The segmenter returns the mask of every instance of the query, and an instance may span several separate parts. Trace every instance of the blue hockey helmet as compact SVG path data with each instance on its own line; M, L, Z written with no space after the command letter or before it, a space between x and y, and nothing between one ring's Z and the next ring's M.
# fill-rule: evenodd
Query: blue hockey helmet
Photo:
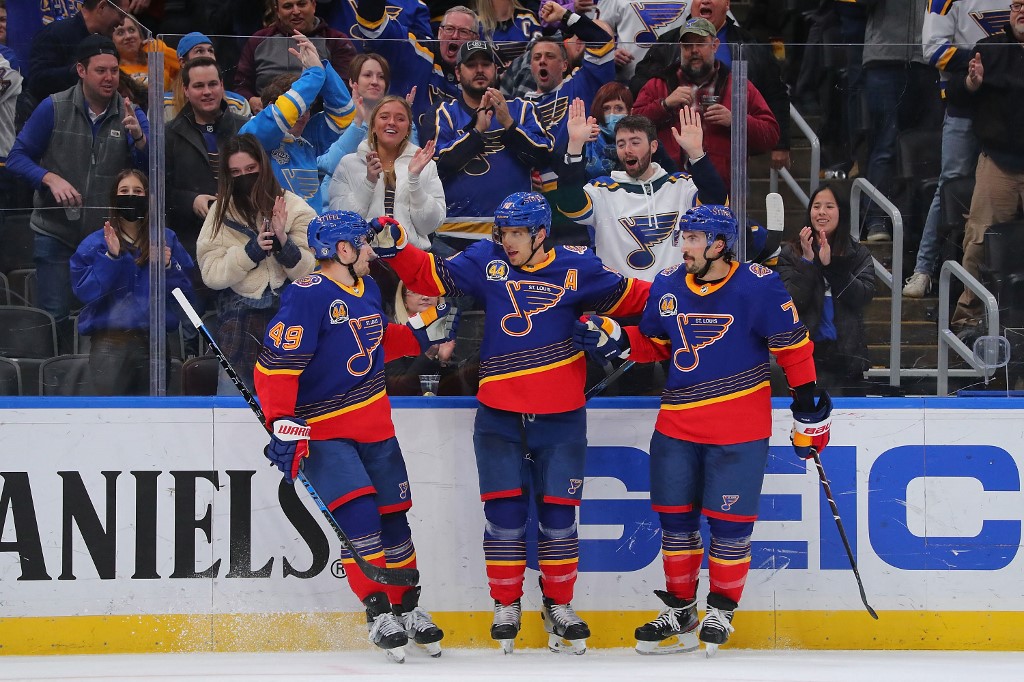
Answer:
M317 259L326 259L333 258L337 252L337 242L342 241L350 243L357 251L372 237L372 231L368 224L359 214L348 211L328 211L312 220L308 226L308 243Z
M540 194L536 192L518 192L508 196L500 203L495 215L493 238L496 243L501 243L501 229L507 227L523 227L528 229L532 239L543 227L549 237L551 232L551 209L546 199Z
M738 227L736 219L730 208L719 205L701 205L689 209L679 220L673 232L672 239L673 246L678 246L681 232L687 231L704 232L707 236L707 246L711 246L716 239L722 239L725 243L725 252L732 252L738 239Z

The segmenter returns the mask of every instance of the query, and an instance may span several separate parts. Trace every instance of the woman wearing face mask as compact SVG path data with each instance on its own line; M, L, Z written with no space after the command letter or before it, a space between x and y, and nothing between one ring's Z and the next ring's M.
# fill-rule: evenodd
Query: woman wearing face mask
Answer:
M79 329L82 334L90 336L90 375L94 392L99 395L149 395L149 366L150 292L149 269L148 180L145 174L135 169L126 169L115 178L111 195L112 215L102 228L84 239L69 262L74 294L85 304L79 316ZM164 229L165 246L162 259L166 282L166 327L168 332L177 329L179 323L170 290L180 287L191 299L190 276L194 263L171 229Z
M218 291L218 343L244 383L252 390L255 363L267 325L279 307L281 290L289 283L313 271L316 262L307 242L307 226L317 215L301 197L280 187L260 142L251 134L242 134L230 139L221 151L218 175L218 198L208 213L197 241L197 257L203 280L207 287ZM231 395L237 390L222 371L218 388L220 395Z
M615 140L615 125L630 112L634 99L628 87L619 82L610 82L598 89L590 108L591 115L595 117L600 128L599 138L585 145L586 171L588 179L609 175L614 170L623 170L617 156ZM677 171L676 165L660 146L651 158L670 174Z

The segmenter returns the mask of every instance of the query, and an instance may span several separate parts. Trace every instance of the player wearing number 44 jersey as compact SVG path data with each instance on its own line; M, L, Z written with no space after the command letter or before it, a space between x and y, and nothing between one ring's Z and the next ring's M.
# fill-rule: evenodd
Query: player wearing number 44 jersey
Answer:
M655 279L639 327L621 328L610 318L594 317L576 324L574 342L600 358L627 357L640 363L669 359L669 373L650 447L651 505L660 515L666 590L655 592L667 607L656 619L636 629L639 653L665 653L696 650L703 641L710 656L730 637L734 612L742 594L751 558L750 539L757 514L772 425L769 380L769 352L784 370L794 396L792 441L799 457L810 458L825 447L829 439L831 400L824 392L816 402L813 345L779 276L761 265L731 261L738 228L729 208L703 205L687 211L671 239L682 248L684 264L663 270ZM699 527L701 514L708 518L711 534L709 564L710 590L705 618L698 623L696 604L697 580L704 552Z
M572 343L573 325L583 311L597 310L612 315L636 315L642 310L650 284L625 278L605 266L584 247L544 248L552 216L546 200L538 193L516 193L501 202L496 213L493 241L480 241L445 261L407 244L403 228L394 221L383 217L375 248L410 288L428 295L472 294L485 308L485 327L481 349L479 402L474 431L474 445L485 518L484 551L488 581L495 611L491 634L509 654L519 629L526 562L527 495L533 492L538 508L538 555L544 606L542 614L552 650L561 651L566 640L574 653L583 653L589 629L571 607L578 562L578 540L575 509L581 501L586 447L586 417L584 407L585 356Z
M455 336L456 314L444 304L413 317L407 325L387 324L378 286L367 274L373 254L366 241L371 229L358 214L340 211L326 213L310 222L307 235L321 269L289 285L283 293L280 310L268 327L256 367L255 385L273 437L264 454L281 469L290 484L301 468L339 525L369 563L390 568L416 568L416 557L406 513L413 503L405 465L395 434L385 387L384 362L395 357L418 354ZM351 589L366 606L370 639L400 663L404 658L404 646L410 638L434 656L439 656L442 632L419 605L420 587L377 584L364 575L346 549L341 556Z

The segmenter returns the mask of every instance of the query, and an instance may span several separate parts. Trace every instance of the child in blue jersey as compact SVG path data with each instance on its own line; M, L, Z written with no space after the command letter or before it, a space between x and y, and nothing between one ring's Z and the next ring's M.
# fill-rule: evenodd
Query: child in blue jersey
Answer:
M655 278L639 327L622 328L610 318L596 317L575 324L575 345L603 359L628 357L640 363L670 359L668 377L650 448L651 502L661 521L666 591L654 591L667 607L659 617L635 630L639 653L663 653L696 650L703 641L710 657L730 636L734 611L741 597L750 564L752 530L757 517L772 425L769 380L769 353L775 355L793 391L793 445L802 458L816 457L829 441L831 402L826 392L816 402L813 345L779 276L760 264L734 262L732 250L739 234L736 221L728 207L712 205L689 209L673 233L673 243L681 246L684 263L665 269ZM711 534L709 558L710 590L705 618L698 624L696 602L697 580L704 552L699 529L701 515L708 518Z
M265 453L291 483L302 466L305 475L364 559L377 566L415 568L416 557L406 513L413 504L405 464L395 433L385 386L384 361L393 357L416 354L454 335L453 320L441 307L426 311L406 325L388 324L376 282L367 276L373 253L365 241L370 231L366 222L354 212L337 211L324 214L309 223L308 239L320 269L285 288L279 310L268 326L256 368L256 390L273 435ZM439 656L443 633L419 605L420 587L375 584L366 576L345 549L342 558L351 589L366 606L371 641L401 663L408 638L426 647L432 656ZM286 435L298 433L305 436L298 440Z
M552 651L561 651L566 639L575 653L583 653L590 629L571 607L579 555L575 507L581 503L586 449L585 357L571 342L573 325L583 311L596 310L617 315L638 315L646 300L647 283L627 279L607 267L586 247L564 246L548 248L546 242L551 220L550 208L540 193L522 192L504 198L495 214L493 239L479 241L445 261L412 246L404 229L394 220L382 217L375 247L410 289L429 296L471 294L485 309L474 447L486 523L483 542L487 576L494 608L491 636L509 653L519 630L526 563L526 525L530 494L536 499L538 514L538 551L545 626Z

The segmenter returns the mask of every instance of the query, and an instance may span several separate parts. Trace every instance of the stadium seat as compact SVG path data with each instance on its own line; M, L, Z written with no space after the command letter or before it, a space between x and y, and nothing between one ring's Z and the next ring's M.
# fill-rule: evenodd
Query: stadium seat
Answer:
M2 273L0 273L0 305L11 305L10 286L8 278Z
M57 356L57 332L55 320L48 312L39 309L22 306L0 306L0 356L13 360L20 365L22 380L22 389L25 394L35 395L38 389L39 367L43 360Z
M39 396L75 396L94 395L89 370L89 355L85 354L58 355L42 361L39 367Z
M200 395L211 396L217 394L217 387L220 364L218 359L214 354L190 358L183 363L181 370L181 395Z
M15 305L27 306L30 307L35 306L36 298L36 271L33 267L24 269L17 269L9 271L7 276L10 283L11 303Z
M20 368L18 364L12 360L0 357L0 395L5 396L17 396L21 394L21 379Z

